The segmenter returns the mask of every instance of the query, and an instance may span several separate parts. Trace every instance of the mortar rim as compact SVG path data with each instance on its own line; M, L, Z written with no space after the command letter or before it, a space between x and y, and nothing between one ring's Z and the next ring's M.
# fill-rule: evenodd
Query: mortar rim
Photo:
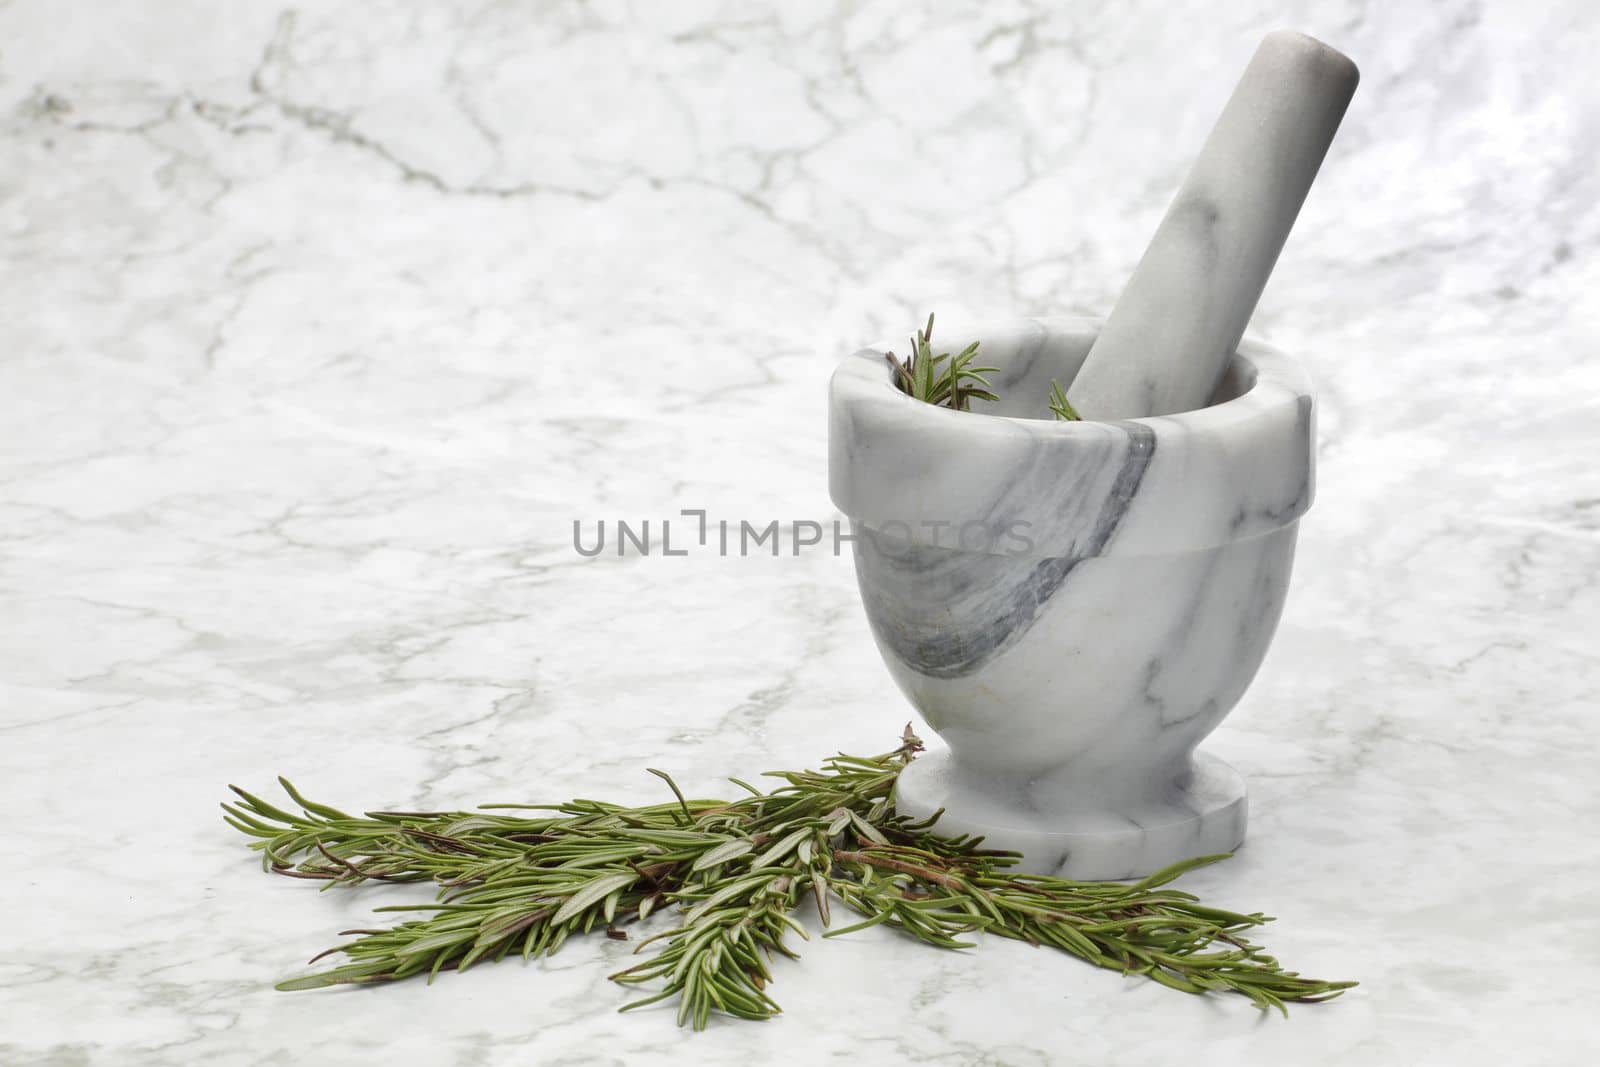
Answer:
M884 356L896 346L881 341L852 351L840 360L829 383L833 402L845 402L864 415L858 404L890 403L903 406L905 417L944 421L938 431L981 435L986 432L1010 435L1019 431L1057 442L1099 433L1096 427L1143 426L1160 438L1178 435L1227 433L1230 423L1246 422L1279 406L1293 406L1313 398L1312 382L1299 361L1280 349L1247 334L1229 361L1242 360L1255 375L1248 389L1227 401L1172 414L1121 419L1066 421L997 414L976 410L961 411L916 400L896 387ZM957 337L985 340L987 334L1030 327L1056 333L1083 333L1096 337L1105 320L1095 316L1021 316L978 320L957 324ZM1277 386L1287 395L1269 396L1269 386Z

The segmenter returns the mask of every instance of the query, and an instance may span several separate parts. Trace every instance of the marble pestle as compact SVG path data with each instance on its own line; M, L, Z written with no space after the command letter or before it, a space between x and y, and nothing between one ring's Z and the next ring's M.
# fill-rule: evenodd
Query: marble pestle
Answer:
M1359 72L1349 57L1299 32L1276 31L1260 44L1067 394L1082 418L1100 420L1166 415L1199 408L1210 400L1238 344L1357 85Z

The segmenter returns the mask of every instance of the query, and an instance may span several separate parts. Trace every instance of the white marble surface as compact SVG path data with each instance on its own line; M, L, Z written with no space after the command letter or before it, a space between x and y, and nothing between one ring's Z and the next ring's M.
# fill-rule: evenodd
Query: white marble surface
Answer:
M1587 2L1028 5L852 4L233 5L0 3L0 540L0 849L0 1063L565 1063L1580 1063L1600 1048L1595 754L1600 616L1600 168L1600 24ZM1188 881L1216 902L1279 915L1266 941L1306 972L1365 982L1341 1003L1262 1020L1244 1001L1199 1001L1006 942L948 956L875 932L807 947L803 964L778 970L783 1020L679 1034L664 1014L614 1015L623 995L602 978L627 945L573 945L551 961L371 992L279 995L269 985L393 893L324 894L261 874L214 810L227 781L264 786L279 770L340 804L437 805L586 794L657 798L652 765L707 793L722 776L888 746L908 714L871 645L848 559L813 551L794 557L580 558L570 547L573 518L660 517L691 506L736 519L828 522L824 385L838 356L865 340L907 332L925 310L971 316L1106 311L1259 34L1276 25L1308 30L1359 60L1364 84L1255 320L1264 338L1306 359L1320 388L1319 484L1280 633L1253 689L1207 745L1252 781L1252 835L1238 858Z

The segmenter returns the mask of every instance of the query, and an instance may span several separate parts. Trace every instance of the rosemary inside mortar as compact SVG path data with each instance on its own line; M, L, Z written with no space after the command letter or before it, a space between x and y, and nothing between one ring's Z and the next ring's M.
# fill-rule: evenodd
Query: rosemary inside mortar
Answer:
M986 374L995 372L998 368L972 365L981 343L974 341L954 356L947 352L935 356L932 347L934 316L931 312L925 327L910 338L910 354L902 361L891 352L884 355L893 370L895 383L900 390L919 400L961 411L970 411L970 400L996 401L998 397L992 392ZM1058 381L1052 379L1048 406L1057 421L1080 421L1081 417L1071 405Z
M748 795L732 800L687 800L668 774L655 770L675 795L673 802L635 808L582 798L555 805L488 805L476 812L370 812L359 818L303 797L286 778L279 781L300 812L288 812L234 786L238 801L223 804L227 823L251 837L267 870L333 887L371 882L430 882L440 887L435 901L376 909L423 914L390 927L343 931L352 939L312 959L340 952L347 962L278 985L286 991L429 977L518 953L524 958L556 952L570 936L598 930L627 941L626 927L660 909L676 909L674 926L638 943L660 949L611 978L625 985L660 981L656 992L621 1007L626 1010L677 997L677 1023L703 1029L714 1012L760 1021L781 1010L767 991L772 954L796 957L785 932L808 938L794 913L804 900L813 901L828 938L881 923L938 948L971 947L959 936L981 931L1056 949L1103 967L1195 994L1238 992L1263 1009L1331 999L1357 983L1304 978L1286 969L1243 935L1270 918L1205 906L1194 895L1164 887L1188 870L1226 858L1223 854L1184 861L1132 884L1086 882L1013 872L1016 854L984 850L972 839L946 837L893 812L890 795L898 773L923 747L908 725L896 749L874 757L833 756L818 770L766 772L785 783L768 793L732 778ZM862 917L850 927L830 927L835 905Z

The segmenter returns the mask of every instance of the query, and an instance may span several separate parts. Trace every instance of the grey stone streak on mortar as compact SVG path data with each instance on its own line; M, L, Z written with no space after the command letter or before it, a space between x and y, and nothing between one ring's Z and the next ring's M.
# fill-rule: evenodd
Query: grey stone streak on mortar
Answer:
M1291 498L1277 506L1253 506L1242 504L1228 525L1229 540L1237 539L1248 528L1272 530L1294 520L1308 509L1315 478L1314 466L1309 460L1301 466L1296 490ZM1313 440L1315 435L1313 422L1315 407L1311 396L1301 396L1296 399L1296 432L1306 440Z
M1027 633L1050 599L1082 561L1100 554L1111 540L1155 453L1155 435L1149 427L1125 422L1130 446L1083 549L1071 556L1039 560L961 552L935 547L917 547L896 555L882 551L865 531L856 548L858 563L873 576L877 591L862 580L861 587L874 633L904 664L923 675L940 678L962 677L978 671ZM930 613L914 606L929 599L942 599L948 610ZM886 593L893 585L902 588L901 596Z

